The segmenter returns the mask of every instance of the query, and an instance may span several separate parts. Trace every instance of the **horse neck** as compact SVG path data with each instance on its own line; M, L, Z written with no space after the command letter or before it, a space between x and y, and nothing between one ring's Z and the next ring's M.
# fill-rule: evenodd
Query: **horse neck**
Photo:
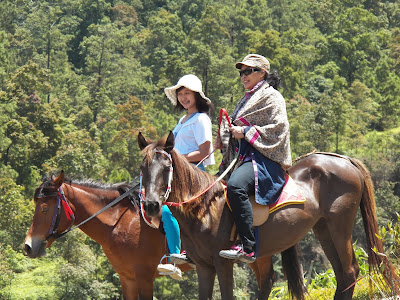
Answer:
M182 202L199 193L207 187L211 181L209 175L186 161L186 159L182 156L177 155L173 155L174 167L172 184L171 185L171 197L177 202Z
M177 162L174 167L174 174L171 189L170 199L174 202L178 202L178 203L186 201L193 197L202 193L211 185L215 182L216 178L204 172L188 163L177 160ZM192 200L188 203L183 204L178 208L174 210L183 216L179 216L182 222L188 221L189 223L196 219L209 226L218 219L225 204L224 193L221 183L216 183L211 189L196 199Z
M74 224L77 225L93 215L103 208L110 202L119 196L119 192L116 190L107 190L98 188L88 187L77 184L63 184L64 191L66 198L70 205L75 215L75 220ZM80 227L80 229L92 238L97 241L102 238L102 233L105 233L105 230L112 230L120 215L120 207L118 206L111 207Z

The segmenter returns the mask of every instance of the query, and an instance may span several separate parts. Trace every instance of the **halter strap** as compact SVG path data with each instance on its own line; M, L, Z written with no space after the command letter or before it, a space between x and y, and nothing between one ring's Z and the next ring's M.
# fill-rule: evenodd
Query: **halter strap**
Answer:
M59 236L57 233L58 228L61 217L61 208L63 208L65 214L68 221L71 221L71 223L67 229L66 231L68 232L72 226L74 222L75 218L74 214L70 206L66 200L62 187L63 186L60 186L57 191L56 193L52 193L47 195L43 194L41 190L37 196L37 198L40 198L57 195L57 197L56 208L55 208L51 224L48 232L48 236L46 237L46 241L50 239L52 237L56 238Z

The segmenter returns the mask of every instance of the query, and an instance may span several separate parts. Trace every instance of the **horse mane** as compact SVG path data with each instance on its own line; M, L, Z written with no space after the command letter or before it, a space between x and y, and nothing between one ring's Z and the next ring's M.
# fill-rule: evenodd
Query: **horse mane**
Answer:
M197 195L203 191L208 187L215 182L216 178L208 173L201 170L191 163L174 148L170 153L173 165L173 179L171 185L171 192L169 198L172 202L181 203ZM202 220L209 212L213 217L217 215L216 199L216 195L223 197L224 196L224 192L220 184L216 184L216 185L199 197L187 203L181 205L177 208L186 216L190 216ZM164 150L165 146L165 137L157 142L150 144L143 149L145 163L150 164L153 159L154 154L154 150Z
M105 190L115 191L119 191L121 195L133 187L133 184L123 182L119 183L106 183L98 181L93 179L89 179L83 178L75 179L71 177L65 177L64 183L71 185L78 185L90 188ZM44 188L52 186L53 182L52 178L54 174L49 175L51 176L46 176L42 179L42 183L39 188ZM132 202L134 206L139 207L139 199L131 194L128 198Z
M121 184L126 184L124 183L114 183L116 184L110 183L106 183L102 182L92 179L85 179L87 178L79 179L75 179L67 178L66 177L65 182L71 185L73 184L87 187L91 188L107 190L118 190L118 189Z
M174 179L171 186L171 198L176 202L180 203L188 200L204 191L204 190L215 182L216 178L208 173L200 169L190 162L175 149L172 149L171 154L174 171ZM187 216L191 216L201 220L209 213L214 217L217 215L217 196L224 197L224 192L221 184L217 184L204 194L193 200L180 206L181 211Z

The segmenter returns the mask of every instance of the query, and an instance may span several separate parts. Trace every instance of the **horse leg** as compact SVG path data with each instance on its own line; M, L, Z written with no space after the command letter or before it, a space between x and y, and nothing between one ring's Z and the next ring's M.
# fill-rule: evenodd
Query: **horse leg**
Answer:
M199 300L211 300L212 298L213 289L215 278L216 272L214 268L215 267L210 267L206 265L202 265L198 264L197 266L196 264L196 269L198 277L198 278Z
M120 274L120 276L119 274L122 291L123 297L124 300L138 300L138 287L137 283L134 279L130 278L127 277Z
M354 286L350 287L356 280L359 272L358 264L352 247L351 232L349 235L345 230L341 231L339 227L335 229L336 235L335 233L331 234L333 231L329 229L327 222L321 218L313 228L313 230L334 270L336 276L337 286L334 298L336 300L341 300L352 299L352 295L354 290ZM337 224L333 226L337 226Z
M272 259L270 255L265 257L261 257L257 258L255 262L249 265L253 271L256 277L258 284L258 300L264 300L268 299L270 293L275 280L275 276L273 268Z
M228 300L233 299L233 265L232 261L225 259L221 259L219 258L214 262L216 269L219 283L221 295L221 299L226 299Z
M141 279L135 280L126 276L120 275L120 279L122 290L124 300L153 300L153 276L143 275L145 276L136 276Z

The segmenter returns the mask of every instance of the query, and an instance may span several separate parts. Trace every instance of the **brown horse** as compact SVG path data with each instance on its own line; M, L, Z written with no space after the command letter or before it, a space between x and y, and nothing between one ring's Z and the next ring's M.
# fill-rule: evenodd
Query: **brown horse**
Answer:
M138 208L133 205L127 197L103 212L88 222L79 227L86 234L101 245L104 252L114 269L119 274L124 300L145 299L153 299L153 278L158 276L156 269L161 257L165 252L165 242L164 237L159 231L148 226L140 216ZM47 179L36 189L34 196L36 207L32 223L25 240L25 250L29 257L36 258L45 254L45 249L50 246L56 236L68 229L72 224L74 218L69 218L68 208L61 206L58 214L56 206L60 186L64 192L66 201L75 216L74 225L78 224L90 217L120 196L121 192L126 190L127 186L115 186L105 185L88 181L65 183L64 178L64 173L62 172L57 178ZM183 270L187 270L190 268L184 265ZM58 220L54 221L56 215L59 215Z
M299 187L307 200L304 204L290 205L272 213L266 223L259 227L258 258L251 266L257 278L259 290L259 299L268 299L273 282L273 269L271 259L271 255L284 251L293 252L293 247L312 228L334 270L337 282L337 287L334 299L351 299L359 271L359 267L352 246L352 230L357 211L361 209L367 240L370 267L376 268L383 262L386 267L383 273L386 282L392 285L395 291L399 291L399 282L391 264L385 258L374 253L371 249L375 247L379 252L383 252L383 245L375 235L378 231L373 194L373 185L368 171L362 163L355 159L326 154L311 154L303 158L287 171ZM172 212L180 224L183 244L188 254L196 264L199 283L199 299L211 299L215 274L218 276L222 299L233 299L232 262L219 256L220 249L228 249L232 244L230 237L233 221L230 211L225 203L223 187L217 184L197 198L193 197L205 190L216 178L194 167L174 149L174 136L170 133L167 138L151 144L139 133L138 142L145 156L141 166L143 177L142 184L146 197L144 204L146 212L150 214L157 214L162 203L167 200L163 196L170 187L169 199ZM303 299L303 286L297 282L293 286L292 295L299 299ZM285 271L290 273L292 266L292 257L282 257ZM180 203L190 198L196 198L191 202ZM168 185L170 172L172 172L172 182ZM288 276L288 285L293 278ZM297 276L301 276L300 272L296 271Z

